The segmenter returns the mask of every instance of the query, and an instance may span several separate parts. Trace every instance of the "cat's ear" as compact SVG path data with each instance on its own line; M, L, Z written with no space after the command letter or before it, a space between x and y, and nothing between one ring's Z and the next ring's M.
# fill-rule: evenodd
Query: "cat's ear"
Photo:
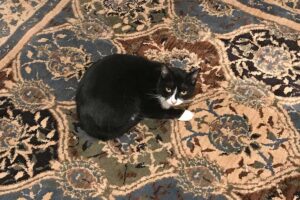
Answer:
M189 77L191 81L192 84L195 84L197 80L200 69L199 68L195 68L197 69L193 69L189 74Z
M170 72L170 70L168 66L164 64L162 67L161 72L161 74L162 78L166 78L167 76Z

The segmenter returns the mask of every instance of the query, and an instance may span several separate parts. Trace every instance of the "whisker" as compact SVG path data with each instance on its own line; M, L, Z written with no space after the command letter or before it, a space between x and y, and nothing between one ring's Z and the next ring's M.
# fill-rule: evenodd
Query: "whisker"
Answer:
M146 94L148 95L156 98L160 98L160 95L149 93Z
M192 102L194 100L185 100L182 102L187 103Z

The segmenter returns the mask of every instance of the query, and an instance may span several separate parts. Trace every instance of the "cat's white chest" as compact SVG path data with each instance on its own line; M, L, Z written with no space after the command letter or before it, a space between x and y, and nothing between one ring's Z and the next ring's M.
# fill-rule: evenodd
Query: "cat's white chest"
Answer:
M159 101L161 105L162 108L165 109L170 109L171 107L171 106L164 97L159 97Z

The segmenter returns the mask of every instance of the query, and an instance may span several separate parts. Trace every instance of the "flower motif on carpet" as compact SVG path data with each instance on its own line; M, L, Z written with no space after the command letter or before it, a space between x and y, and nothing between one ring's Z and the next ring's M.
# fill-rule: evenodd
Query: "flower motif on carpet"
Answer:
M261 108L264 106L269 106L273 104L274 102L274 94L270 92L270 88L254 79L246 80L237 79L231 81L226 89L231 94L232 98L232 100L236 101L238 103L257 109Z
M74 77L79 81L82 77L85 71L88 67L88 65L91 61L91 56L79 48L66 47L62 47L54 51L45 52L49 55L49 60L47 64L47 68L51 73L52 74L54 79L65 78L63 79L68 80Z
M258 51L254 53L253 62L254 60L254 65L263 73L269 75L279 76L284 76L288 75L289 71L289 70L292 66L292 62L291 55L288 51L283 48L270 46L263 46L265 47L261 47Z
M0 34L0 38L3 37L8 36L10 33L10 29L6 21L2 20L0 20L0 31L1 29Z
M243 79L254 78L266 84L277 97L295 98L300 96L300 67L299 69L300 59L299 45L297 41L288 39L293 37L282 38L283 36L278 37L279 33L273 35L267 30L257 29L250 29L250 31L244 33L238 34L230 39L222 39L225 44L228 60L229 58L229 67L235 76Z
M100 21L105 21L114 29L115 33L123 34L124 33L132 33L138 31L142 31L147 29L157 24L164 22L166 17L168 16L168 9L169 3L166 1L135 0L106 0L102 1L96 0L88 1L81 0L77 0L77 3L79 15L88 20L93 19L93 20L97 19Z
M184 49L180 49L174 48L170 51L157 46L157 49L149 49L145 51L145 55L148 59L157 61L163 63L169 63L174 67L176 67L181 68L185 70L189 70L192 68L202 66L205 62L200 58L193 52L189 52L188 50Z
M184 17L179 17L175 18L172 22L172 29L174 33L174 34L177 38L186 42L195 43L193 42L200 41L204 41L211 37L211 33L208 27L204 24L200 22L197 18L193 17L186 16Z
M199 1L203 7L206 12L210 15L219 17L228 16L232 15L233 9L233 7L227 4L226 4L219 0L199 0Z
M50 88L40 80L35 80L37 81L27 81L19 83L18 83L11 89L12 97L11 96L14 106L18 109L33 112L33 113L39 110L42 110L50 108L55 104L55 99L52 93L52 89Z
M299 146L299 135L295 129L291 128L288 114L278 105L273 103L268 102L260 107L252 104L247 103L241 104L233 98L237 94L232 94L228 91L218 90L220 91L213 91L202 96L198 96L190 109L195 112L195 116L193 120L188 122L174 122L175 129L174 130L173 144L183 157L196 158L200 156L205 157L212 161L217 163L223 170L227 178L228 186L232 184L236 191L243 192L243 188L253 191L266 187L265 184L271 182L275 184L277 180L285 177L285 174L297 174L297 165L295 164L299 158L300 151ZM258 103L264 103L263 100Z
M194 194L194 196L201 196L205 197L210 196L214 194L220 193L221 188L221 184L220 184L222 176L222 171L217 165L206 160L201 158L198 159L184 160L181 161L178 171L178 186L182 188L186 192L190 192Z
M130 132L114 140L112 140L107 142L107 146L104 146L103 150L108 154L108 157L112 157L121 158L120 162L124 162L124 158L127 162L131 162L137 164L140 162L136 159L138 154L140 154L148 150L148 153L150 149L148 149L147 144L149 144L151 139L156 139L150 136L149 134L147 138L146 137L146 132L148 131L148 127L144 125L139 125L135 127L130 131Z
M113 37L114 33L114 31L102 21L96 20L87 20L89 21L83 20L76 20L70 19L69 22L74 26L73 28L78 38L84 40L89 40L93 41L101 39L110 39Z
M84 40L80 38L80 34L75 30L74 25L67 24L67 26L62 29L57 30L55 29L46 30L33 38L22 50L18 55L18 59L15 61L14 70L17 71L17 80L41 80L52 89L53 95L57 101L66 101L74 99L76 89L78 81L81 79L86 69L95 61L105 56L116 52L116 48L110 41L99 38L94 40ZM75 48L73 42L77 44ZM100 51L95 51L96 48Z
M68 196L79 199L84 199L90 197L95 197L101 195L106 190L107 186L107 181L103 175L103 171L99 167L97 164L92 161L84 160L74 160L70 161L65 161L61 163L57 162L52 162L52 167L59 171L57 171L57 175L59 178L58 182L63 191L66 196Z
M260 148L260 145L254 140L260 137L260 134L250 132L250 128L246 119L240 116L236 115L221 115L223 116L218 116L215 120L210 123L209 128L209 132L208 136L211 143L219 150L229 154L234 153L238 154L244 151L246 154L251 155L251 149L256 150Z

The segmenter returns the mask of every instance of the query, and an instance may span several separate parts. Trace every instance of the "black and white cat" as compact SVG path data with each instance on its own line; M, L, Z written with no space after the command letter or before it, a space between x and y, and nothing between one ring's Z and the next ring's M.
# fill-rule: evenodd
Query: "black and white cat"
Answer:
M127 132L134 126L144 118L165 119L171 119L178 118L178 120L187 121L193 118L193 113L187 110L172 108L185 102L193 96L198 73L198 69L188 73L181 69L170 67L160 63L147 60L141 57L128 55L115 54L115 55L108 56L95 63L87 70L79 84L76 96L77 111L81 127L91 136L103 140L109 140L120 136Z

